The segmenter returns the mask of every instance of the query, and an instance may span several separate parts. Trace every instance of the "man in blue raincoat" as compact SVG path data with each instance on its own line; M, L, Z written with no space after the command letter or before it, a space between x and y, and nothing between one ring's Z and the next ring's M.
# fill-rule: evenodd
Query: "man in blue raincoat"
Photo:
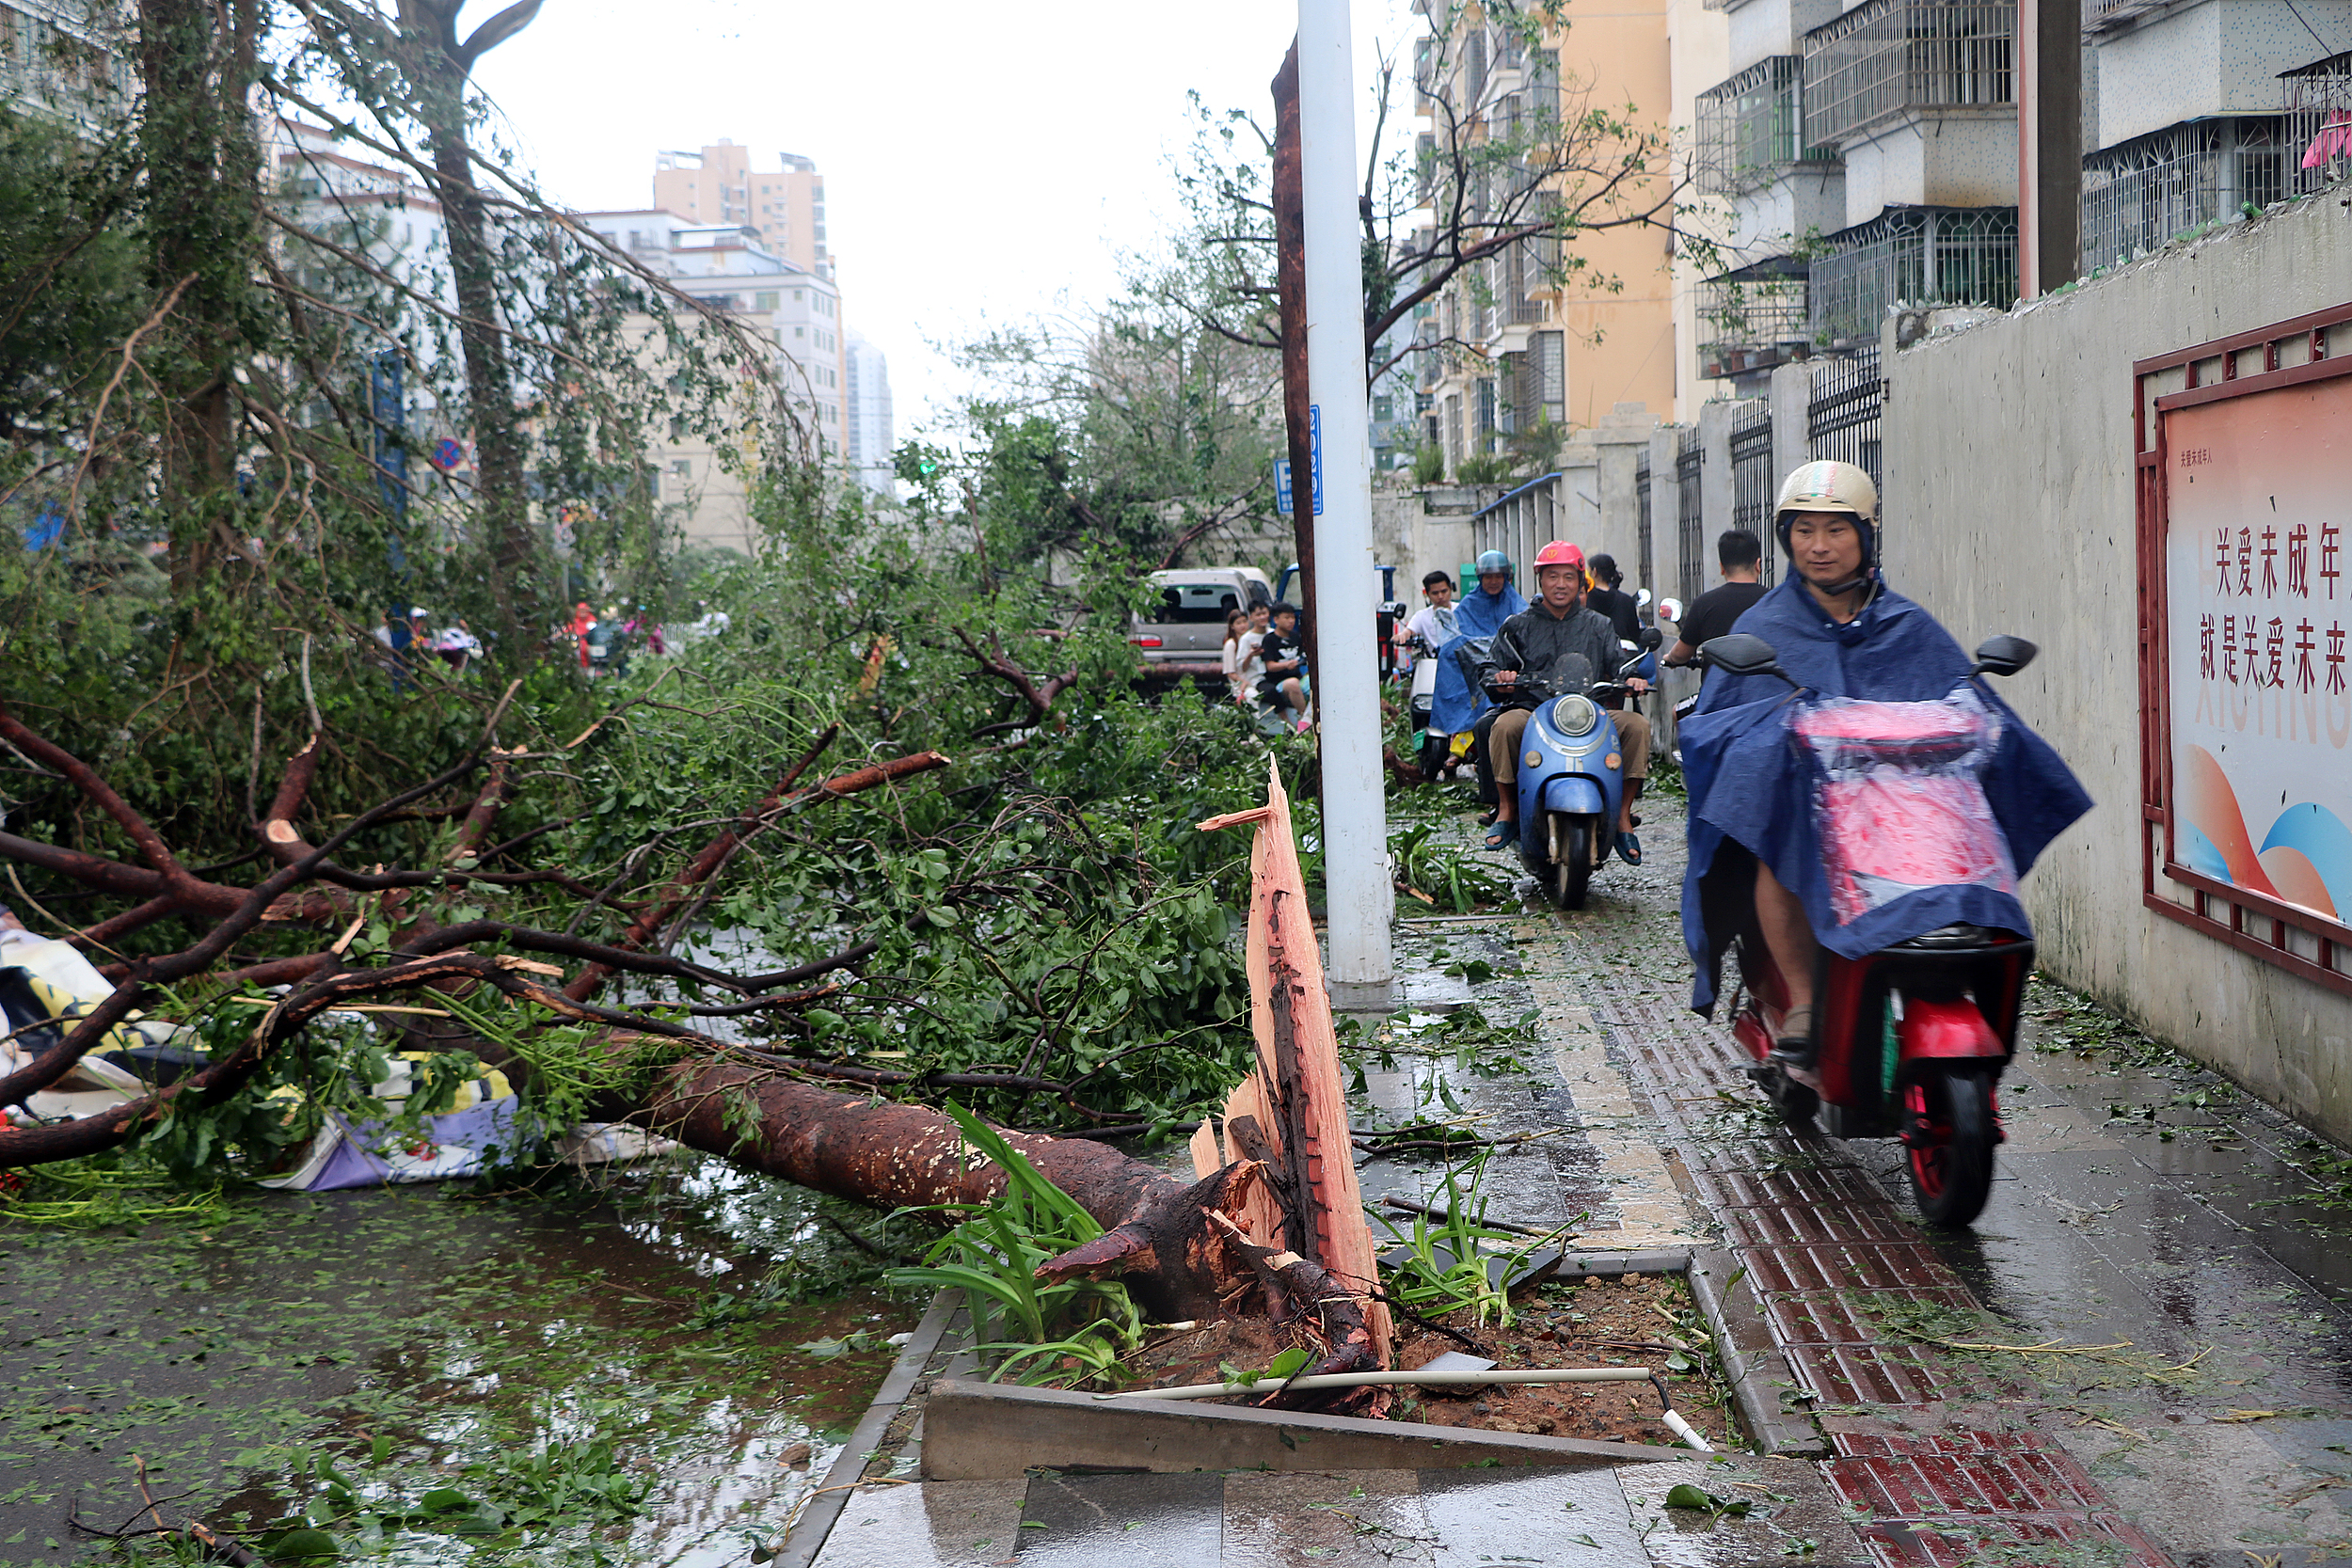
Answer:
M1960 921L2025 933L2031 927L2012 888L1967 881L1909 890L1841 924L1835 915L1813 805L1814 776L1789 734L1790 688L1770 675L1735 676L1720 671L1678 732L1690 803L1682 923L1695 970L1692 1009L1711 1015L1722 955L1743 927L1760 936L1789 989L1789 1004L1774 1054L1797 1066L1810 1065L1815 944L1853 958ZM1967 682L1974 662L1923 608L1883 586L1876 488L1866 472L1850 464L1815 461L1791 473L1776 502L1774 527L1791 573L1741 615L1733 629L1763 638L1804 696L1895 702L1941 702ZM1999 737L1981 776L1985 797L2019 876L2091 801L2058 754L1997 699L1977 687L1975 696L1997 721Z
M1491 708L1470 669L1469 644L1491 640L1506 620L1529 607L1511 580L1512 563L1503 551L1488 549L1476 559L1476 588L1465 594L1455 606L1458 636L1438 650L1438 672L1432 702L1430 728L1449 736L1473 731L1478 721ZM1482 736L1480 744L1472 748L1478 774L1480 800L1492 805L1495 797Z

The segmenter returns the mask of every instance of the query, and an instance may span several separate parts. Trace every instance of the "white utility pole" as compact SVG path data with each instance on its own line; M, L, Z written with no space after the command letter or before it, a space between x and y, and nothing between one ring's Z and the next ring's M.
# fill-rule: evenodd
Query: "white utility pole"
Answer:
M1390 932L1393 890L1387 847L1371 525L1369 415L1363 328L1362 261L1348 0L1298 0L1298 94L1309 382L1320 437L1314 562L1320 666L1312 672L1320 721L1323 832L1331 983L1368 1000L1392 984Z

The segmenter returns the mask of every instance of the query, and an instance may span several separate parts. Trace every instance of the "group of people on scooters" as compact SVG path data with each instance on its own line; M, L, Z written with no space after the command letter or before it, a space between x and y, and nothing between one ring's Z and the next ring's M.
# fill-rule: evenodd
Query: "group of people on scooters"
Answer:
M1306 688L1308 669L1297 608L1287 603L1260 602L1230 611L1220 662L1232 701L1277 724L1304 732L1312 725Z
M1406 624L1402 642L1427 662L1414 664L1416 706L1428 703L1423 767L1429 776L1457 761L1446 743L1453 735L1467 734L1482 802L1488 807L1486 847L1499 850L1516 845L1520 830L1517 795L1519 750L1531 713L1549 699L1571 693L1589 695L1614 725L1618 743L1610 764L1624 783L1622 796L1606 842L1629 865L1642 863L1634 807L1648 769L1651 726L1633 701L1649 689L1654 659L1643 645L1639 598L1623 591L1614 561L1605 553L1588 559L1578 546L1555 540L1540 548L1534 562L1538 598L1531 606L1511 584L1512 562L1500 550L1486 551L1476 561L1476 587L1455 604L1452 578L1438 570L1422 580L1428 606Z

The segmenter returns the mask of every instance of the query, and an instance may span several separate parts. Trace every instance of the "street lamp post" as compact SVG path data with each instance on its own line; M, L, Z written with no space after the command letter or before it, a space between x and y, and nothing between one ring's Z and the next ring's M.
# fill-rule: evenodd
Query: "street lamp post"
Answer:
M1331 983L1337 999L1384 1003L1392 980L1390 930L1393 894L1387 847L1376 649L1372 633L1375 596L1370 511L1370 446L1349 8L1348 0L1299 0L1297 50L1309 380L1320 446L1313 569L1321 628L1314 681L1321 736L1321 798Z

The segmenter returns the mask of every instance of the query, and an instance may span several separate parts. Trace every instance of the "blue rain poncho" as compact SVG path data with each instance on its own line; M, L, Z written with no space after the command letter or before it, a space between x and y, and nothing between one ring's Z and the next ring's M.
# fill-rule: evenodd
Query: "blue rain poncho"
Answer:
M1528 608L1526 599L1507 581L1502 594L1489 594L1481 588L1472 588L1456 602L1457 636L1438 650L1438 673L1432 700L1431 729L1449 735L1470 731L1489 704L1464 667L1465 643L1491 639L1509 617Z
M1695 968L1692 1009L1711 1015L1722 956L1754 904L1753 855L1802 898L1816 938L1833 952L1852 958L1959 921L2023 932L2030 929L2014 883L2061 831L2088 810L2091 800L2058 755L1980 682L1966 679L1974 662L1920 605L1883 588L1851 624L1830 620L1793 573L1743 613L1734 627L1770 641L1781 666L1806 691L1792 703L1789 688L1772 676L1708 675L1698 704L1677 731L1689 804L1689 856L1682 898L1684 934ZM2014 877L1913 888L1841 922L1835 911L1814 803L1823 777L1816 759L1793 741L1788 721L1804 706L1825 697L1897 703L1957 703L1982 712L1992 737L1979 772L1984 800L2004 839Z

